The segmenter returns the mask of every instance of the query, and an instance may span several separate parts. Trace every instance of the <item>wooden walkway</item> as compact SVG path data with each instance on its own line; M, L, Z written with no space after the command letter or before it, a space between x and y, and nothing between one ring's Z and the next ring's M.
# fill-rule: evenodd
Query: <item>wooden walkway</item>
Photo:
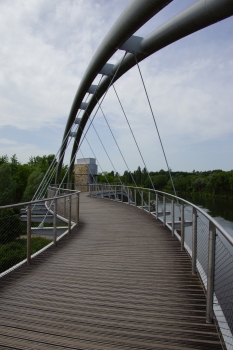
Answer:
M147 213L129 205L101 199L87 197L86 193L81 195L81 221L78 228L73 229L72 234L59 241L58 246L48 250L34 260L31 266L25 266L0 280L0 349L55 349L83 349L87 350L110 349L222 349L215 326L205 324L205 298L198 278L191 274L191 264L189 258L185 252L180 251L180 244L163 225Z

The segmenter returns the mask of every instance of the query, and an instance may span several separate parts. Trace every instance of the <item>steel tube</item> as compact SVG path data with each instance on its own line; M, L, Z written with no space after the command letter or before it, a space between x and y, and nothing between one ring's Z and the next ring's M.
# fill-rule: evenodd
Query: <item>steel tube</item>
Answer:
M65 218L66 216L66 205L67 197L64 197L63 208L63 214Z
M57 198L54 198L54 206L53 221L53 242L55 246L57 243Z
M150 190L148 193L148 210L150 214Z
M163 25L144 38L140 44L142 53L137 54L138 63L145 58L172 43L192 33L233 15L233 4L232 0L199 0ZM90 100L88 107L88 115L84 115L87 111L84 112L81 122L81 133L78 129L72 152L70 170L67 178L71 179L73 168L74 159L73 157L76 153L82 133L85 128L86 123L97 102L94 95L93 104ZM128 53L124 61L119 73L115 79L116 81L122 75L136 64L135 59L133 54ZM108 88L111 78L107 77L102 82L98 88L98 98L100 98ZM75 115L71 116L71 112L69 117L64 135L64 139L75 118L78 109L77 109ZM63 156L61 156L59 160L59 164L56 177L59 178ZM78 96L77 92L71 111L76 104L78 108L82 101L77 102ZM114 66L113 73L115 72L120 63L119 62ZM88 68L90 68L91 63L95 66L94 60L95 56L94 56ZM80 84L79 93L81 93L82 88L82 84ZM103 42L99 48L98 53L102 47ZM61 151L62 155L66 145L65 146ZM142 16L138 11L137 16ZM83 98L86 92L86 89L83 93ZM84 81L86 77L86 73L83 79ZM125 34L125 40L128 38ZM91 85L89 81L88 88ZM92 104L91 108L89 110L90 104ZM105 51L107 51L107 47L105 47ZM108 35L111 36L110 31ZM144 3L147 7L145 0ZM134 15L132 11L132 16Z
M70 235L71 231L71 197L70 195L68 200L69 202L69 206L68 221L68 232Z
M158 221L158 195L156 192L156 218Z
M213 309L214 289L214 278L215 260L215 256L216 236L216 229L215 225L211 222L209 222L209 234L208 255L208 261L207 282L207 293L206 314L206 323L212 323L213 321Z
M28 204L27 211L27 264L29 265L31 262L31 204Z
M197 212L196 208L193 208L192 219L192 274L196 274L196 269L197 251Z
M166 226L166 198L167 197L163 196L163 225Z
M174 228L175 214L174 201L172 198L171 205L171 214L172 228L172 236L174 236Z
M107 34L97 50L88 66L82 79L74 99L69 115L63 138L58 165L58 169L56 177L56 183L59 183L59 178L67 142L66 136L75 120L76 115L86 93L99 72L105 64L125 41L135 33L140 27L157 13L164 7L169 4L172 0L132 0L125 9L114 24L111 29ZM81 119L79 128L85 129Z
M77 194L76 197L76 225L80 224L79 223L79 194Z
M182 202L181 207L181 250L184 250L184 205Z

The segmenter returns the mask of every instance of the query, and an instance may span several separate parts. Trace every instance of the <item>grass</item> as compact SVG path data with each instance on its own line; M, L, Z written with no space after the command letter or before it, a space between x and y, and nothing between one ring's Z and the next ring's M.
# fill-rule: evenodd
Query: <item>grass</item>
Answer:
M0 245L0 273L5 271L23 260L26 259L27 251L27 242L26 238L22 238L13 241L6 244ZM52 241L48 239L43 237L32 237L31 242L31 251L32 255L47 245Z

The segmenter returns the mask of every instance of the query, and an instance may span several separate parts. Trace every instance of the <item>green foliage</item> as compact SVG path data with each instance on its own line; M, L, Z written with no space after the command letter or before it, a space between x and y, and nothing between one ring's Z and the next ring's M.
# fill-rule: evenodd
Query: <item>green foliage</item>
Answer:
M216 196L224 198L233 198L233 170L227 172L220 170L207 171L201 172L193 170L192 172L180 172L182 171L175 172L171 171L173 182L178 195L186 194L193 195L200 195L210 197ZM126 170L122 176L120 176L122 182L127 185L134 185L132 175L138 187L153 188L157 190L173 193L173 188L168 171L162 170L155 172L150 172L150 177L149 177L145 168L143 170L139 167L132 173ZM98 179L99 182L105 182L114 183L119 182L119 178L113 172L99 174ZM153 183L152 187L151 179Z
M36 168L31 174L28 179L27 185L23 195L23 201L26 202L31 200L42 180L44 175L40 168Z
M50 183L53 183L55 180L54 170L57 164L54 154L46 155L42 156L30 157L28 164L21 164L18 160L15 153L10 159L7 155L0 156L0 205L4 205L22 202L24 200L30 200L33 196L39 184L38 181L44 177L40 175L45 173L49 170L50 174L54 176L50 177ZM64 178L67 170L67 166L63 166L61 170L61 177ZM32 172L34 174L31 179Z
M21 229L19 217L17 214L15 214L13 209L5 209L0 211L0 244L4 244L13 241L18 237L19 237L21 233Z
M0 159L0 165L5 164L3 163L8 163L9 161L9 159L7 155L3 155L5 156L1 156Z
M7 270L8 269L23 260L26 259L27 249L27 243L26 239L18 239L14 241L3 245L0 245L0 273ZM32 237L31 242L31 246L32 254L36 253L38 251L50 243L52 241L42 237Z
M107 183L105 182L114 183L119 183L120 181L119 179L120 177L118 173L114 174L114 171L112 171L108 173L107 172L99 173L98 178L98 182Z
M0 206L11 204L14 202L14 197L15 193L16 185L11 175L11 168L10 164L6 163L3 163L0 167Z

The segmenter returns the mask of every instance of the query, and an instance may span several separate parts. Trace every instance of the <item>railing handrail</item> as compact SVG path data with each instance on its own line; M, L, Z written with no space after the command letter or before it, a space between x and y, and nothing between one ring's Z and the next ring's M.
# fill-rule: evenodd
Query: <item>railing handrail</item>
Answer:
M31 201L18 203L16 204L12 204L4 206L0 206L0 210L2 209L6 209L13 208L21 206L26 206L30 204L34 204L42 202L47 201L53 200L55 198L60 199L58 198L63 198L68 197L72 194L70 193L68 194L50 197L49 198L45 198ZM67 190L67 191L71 192L75 192L73 194L77 193L77 194L81 192L79 191L71 190ZM64 190L63 188L62 190Z
M156 193L172 197L172 198L177 199L187 204L196 209L210 221L214 224L216 228L220 231L226 240L233 246L233 238L218 222L207 213L201 209L201 208L194 204L180 197L165 192L152 189L148 188L131 186L124 185L124 187L129 188L137 189L142 190L147 190ZM121 185L118 185L110 184L111 187L117 186L121 187ZM96 184L92 184L89 186L93 186ZM97 184L100 185L101 185L101 183Z

